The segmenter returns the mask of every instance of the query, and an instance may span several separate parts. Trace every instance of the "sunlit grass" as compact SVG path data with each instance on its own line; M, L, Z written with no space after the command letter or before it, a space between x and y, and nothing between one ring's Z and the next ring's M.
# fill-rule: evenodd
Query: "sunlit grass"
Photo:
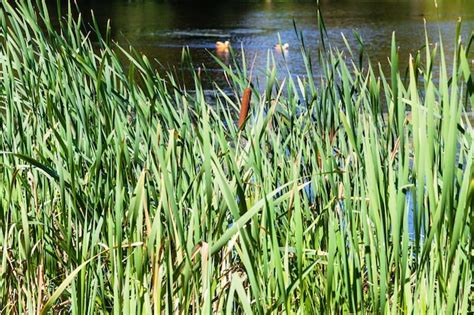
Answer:
M466 113L474 107L473 76L467 56L469 49L458 38L452 64L447 64L442 43L427 50L409 60L408 76L399 68L395 35L392 40L391 73L347 61L351 54L327 47L319 52L319 73L312 73L310 53L302 49L308 71L306 77L278 79L273 56L268 58L266 82L252 86L250 110L245 123L238 123L241 96L249 84L250 71L245 61L223 67L234 94L223 93L223 87L215 86L212 105L205 97L198 73L193 75L194 86L185 90L176 77L159 75L147 57L112 44L109 33L100 38L100 47L94 50L81 21L69 14L61 20L60 31L53 29L44 2L19 1L16 10L5 0L0 5L0 258L0 313L148 314L177 313L417 313L468 314L472 309L472 210L474 203L474 131ZM117 54L126 55L128 66L124 67Z

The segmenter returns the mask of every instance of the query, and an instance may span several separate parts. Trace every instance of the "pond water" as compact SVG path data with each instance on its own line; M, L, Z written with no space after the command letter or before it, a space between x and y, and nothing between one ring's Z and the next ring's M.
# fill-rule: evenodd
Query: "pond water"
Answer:
M272 51L280 36L282 42L290 44L285 60L277 54L277 62L285 64L293 74L297 75L305 73L298 42L293 22L303 34L307 48L316 52L321 43L317 26L316 5L315 1L199 1L161 1L145 0L139 1L127 0L83 0L78 3L83 13L93 10L100 23L105 26L107 19L111 19L113 38L123 45L132 45L151 59L156 58L164 68L179 67L183 45L189 47L195 66L204 65L217 81L222 76L219 67L211 55L215 50L215 42L229 40L233 48L239 50L242 46L250 63L255 57L255 73L261 72L265 68L267 52ZM380 62L383 67L387 66L392 32L396 31L402 64L407 61L410 53L416 53L424 44L424 22L426 18L428 32L434 41L438 41L438 34L441 33L448 51L452 53L457 19L463 17L463 34L465 38L474 31L474 0L437 0L437 9L434 0L321 0L321 5L330 40L334 46L343 47L342 32L351 44L357 48L357 42L353 32L358 32L364 41L365 50L373 62Z

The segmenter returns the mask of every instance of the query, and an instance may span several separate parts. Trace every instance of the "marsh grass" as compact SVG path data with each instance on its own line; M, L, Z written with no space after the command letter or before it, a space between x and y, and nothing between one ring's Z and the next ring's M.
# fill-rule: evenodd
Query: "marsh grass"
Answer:
M247 122L238 129L240 99L250 76L246 60L223 66L233 94L225 93L219 85L214 87L215 104L206 101L198 73L193 76L194 86L184 89L175 75L159 75L147 57L112 44L109 32L96 34L100 40L98 50L92 46L80 16L74 19L70 8L54 29L44 1L18 1L14 9L7 0L0 3L0 125L0 312L9 314L66 312L75 314L226 313L425 313L466 314L472 311L472 235L474 132L466 113L474 107L473 77L467 55L470 48L457 37L454 61L447 66L442 41L431 49L427 38L424 52L410 58L407 78L399 67L395 34L392 40L391 73L375 75L375 68L347 61L351 53L334 50L326 40L319 54L320 74L313 74L310 53L301 45L308 72L305 77L278 79L274 59L269 53L265 83L253 86ZM124 54L130 63L126 69L116 54ZM435 79L432 70L436 63L440 70ZM324 21L319 20L324 39Z

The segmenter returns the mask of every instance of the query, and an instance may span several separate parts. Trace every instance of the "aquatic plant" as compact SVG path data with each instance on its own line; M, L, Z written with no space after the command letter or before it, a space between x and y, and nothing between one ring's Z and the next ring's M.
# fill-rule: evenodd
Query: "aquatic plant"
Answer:
M318 73L313 73L311 54L301 45L308 75L278 80L274 58L269 54L265 86L253 84L246 125L237 122L241 93L248 87L249 71L245 58L229 65L221 63L233 94L215 84L212 103L205 97L199 74L193 74L194 87L186 89L173 74L159 74L147 57L114 44L107 29L103 34L94 22L98 46L92 44L81 16L75 18L70 5L54 27L44 1L18 0L14 6L6 0L0 3L0 310L6 314L64 312L76 314L195 313L420 313L467 314L472 306L471 284L474 132L467 113L474 108L473 76L467 56L473 36L463 45L458 35L452 63L447 64L442 42L432 48L427 37L424 52L410 58L407 77L399 67L395 34L392 39L391 70L388 77L382 70L351 61L357 51L331 49L327 40L318 55ZM319 24L324 38L324 22L320 17Z

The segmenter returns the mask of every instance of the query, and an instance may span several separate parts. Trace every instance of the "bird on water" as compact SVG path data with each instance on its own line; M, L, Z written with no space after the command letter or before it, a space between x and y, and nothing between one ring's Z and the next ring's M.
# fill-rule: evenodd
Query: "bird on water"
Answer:
M228 53L230 48L230 42L228 41L223 42L219 41L217 41L215 45L216 51L219 53Z
M275 51L280 52L278 53L283 53L288 51L289 49L289 44L287 43L283 43L285 44L276 44L274 47Z

